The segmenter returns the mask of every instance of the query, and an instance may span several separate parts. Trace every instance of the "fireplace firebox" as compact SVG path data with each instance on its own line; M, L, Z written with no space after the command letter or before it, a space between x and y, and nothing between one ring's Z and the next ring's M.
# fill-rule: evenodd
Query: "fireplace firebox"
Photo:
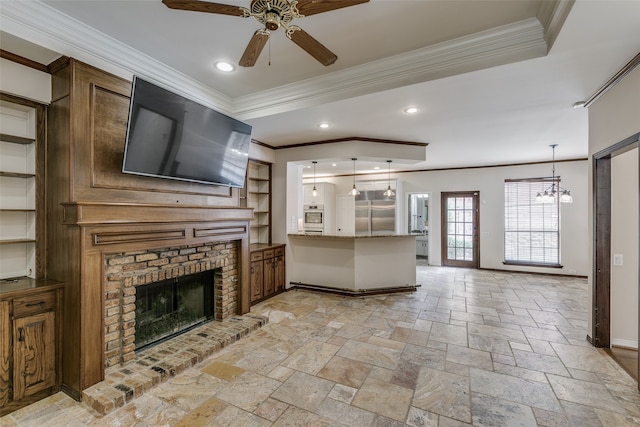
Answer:
M206 322L214 320L214 293L215 269L202 272L164 280L137 287L135 315L136 322L135 337L135 347L136 351L147 348L176 336Z

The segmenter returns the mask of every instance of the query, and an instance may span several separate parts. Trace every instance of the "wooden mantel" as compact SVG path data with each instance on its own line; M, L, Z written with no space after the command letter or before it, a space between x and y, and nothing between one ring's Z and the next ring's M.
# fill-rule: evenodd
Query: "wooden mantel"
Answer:
M114 203L90 202L66 202L60 204L63 208L63 223L67 225L129 224L156 223L171 223L199 221L250 221L253 216L252 209L247 208L216 206L187 206L183 205Z

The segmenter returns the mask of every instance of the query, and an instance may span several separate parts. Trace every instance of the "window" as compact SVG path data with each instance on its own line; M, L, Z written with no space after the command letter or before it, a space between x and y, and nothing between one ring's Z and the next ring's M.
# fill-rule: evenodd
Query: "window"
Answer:
M504 238L505 264L534 265L553 267L560 267L559 234L559 204L557 198L550 203L540 203L535 201L536 194L541 193L551 186L552 182L551 178L532 178L534 179L505 180L505 233ZM559 184L558 178L555 185Z

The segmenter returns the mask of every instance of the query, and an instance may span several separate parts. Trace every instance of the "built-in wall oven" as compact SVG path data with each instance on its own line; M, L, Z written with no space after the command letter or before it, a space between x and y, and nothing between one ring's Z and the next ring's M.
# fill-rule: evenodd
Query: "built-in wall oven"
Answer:
M324 230L325 217L324 216L324 209L323 205L319 204L312 204L310 205L304 205L304 231L310 233L322 233Z

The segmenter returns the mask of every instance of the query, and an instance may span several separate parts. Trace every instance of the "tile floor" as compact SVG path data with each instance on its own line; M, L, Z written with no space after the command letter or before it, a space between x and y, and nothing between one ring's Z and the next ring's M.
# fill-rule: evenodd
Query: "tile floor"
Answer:
M635 381L603 351L590 346L585 340L588 309L586 280L581 279L436 267L417 267L418 282L422 285L417 292L359 298L342 297L299 290L285 293L253 307L251 313L269 316L268 324L105 416L61 393L0 419L1 426L332 426L575 426L640 426L640 396Z

